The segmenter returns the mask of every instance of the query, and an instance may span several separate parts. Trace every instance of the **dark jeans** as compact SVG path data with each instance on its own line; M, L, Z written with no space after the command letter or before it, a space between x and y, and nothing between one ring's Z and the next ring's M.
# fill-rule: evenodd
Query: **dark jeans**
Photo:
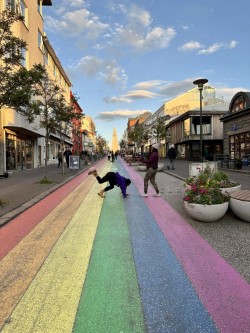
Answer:
M104 190L106 192L112 189L113 189L116 184L116 176L114 172L109 172L102 178L99 176L96 177L97 181L99 182L97 183L103 184L101 183L109 182L109 186L105 187Z

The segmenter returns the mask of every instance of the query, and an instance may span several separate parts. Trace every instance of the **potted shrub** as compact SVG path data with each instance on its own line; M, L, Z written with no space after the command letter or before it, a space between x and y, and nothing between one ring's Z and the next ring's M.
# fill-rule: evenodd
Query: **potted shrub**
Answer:
M191 177L186 179L184 185L186 188L184 198L184 206L188 214L195 219L199 221L206 222L213 222L218 220L223 217L226 212L228 208L229 202L229 197L228 193L223 194L219 186L219 182L211 178L211 174L203 172L195 177Z
M230 180L228 175L221 171L217 171L211 174L212 178L213 179L219 183L219 186L222 192L223 193L228 192L226 193L230 193L234 191L239 190L241 189L241 185L238 183L234 181Z

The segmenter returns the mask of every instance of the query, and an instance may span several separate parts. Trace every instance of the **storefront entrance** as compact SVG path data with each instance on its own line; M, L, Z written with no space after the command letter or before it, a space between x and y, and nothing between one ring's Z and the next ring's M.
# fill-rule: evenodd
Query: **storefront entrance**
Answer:
M34 144L34 141L29 139L25 139L19 138L15 135L7 133L6 136L6 169L9 170L15 170L32 169L33 167Z

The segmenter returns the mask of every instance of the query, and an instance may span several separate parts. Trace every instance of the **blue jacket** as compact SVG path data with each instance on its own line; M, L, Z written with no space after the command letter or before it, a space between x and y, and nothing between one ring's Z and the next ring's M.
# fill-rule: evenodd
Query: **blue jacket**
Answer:
M126 187L127 189L126 182L126 178L122 176L117 172L115 173L116 175L116 183L118 187L120 187L124 198L125 196L126 198Z

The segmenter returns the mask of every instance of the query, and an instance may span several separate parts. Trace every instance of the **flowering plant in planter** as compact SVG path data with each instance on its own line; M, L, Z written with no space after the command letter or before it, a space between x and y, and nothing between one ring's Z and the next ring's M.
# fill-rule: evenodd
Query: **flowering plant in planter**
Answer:
M230 180L228 175L220 171L219 171L212 173L212 179L219 182L219 187L222 188L229 188L234 187L240 185L240 184L234 181Z
M184 197L184 201L190 203L206 205L214 205L223 203L229 201L229 197L228 194L223 194L220 189L220 183L216 180L212 179L209 174L203 172L198 175L199 176L187 178L184 184L186 188Z

